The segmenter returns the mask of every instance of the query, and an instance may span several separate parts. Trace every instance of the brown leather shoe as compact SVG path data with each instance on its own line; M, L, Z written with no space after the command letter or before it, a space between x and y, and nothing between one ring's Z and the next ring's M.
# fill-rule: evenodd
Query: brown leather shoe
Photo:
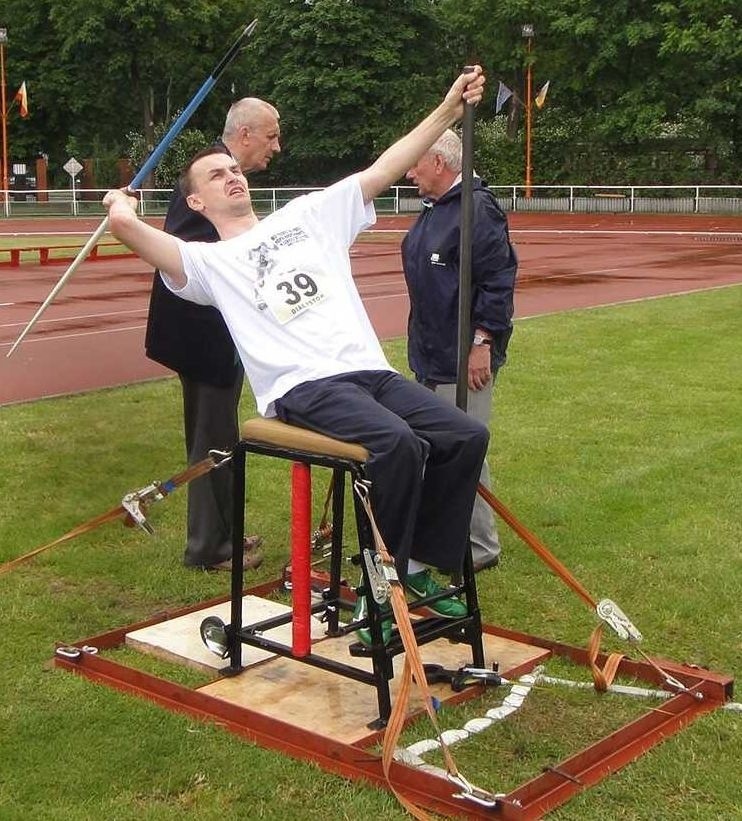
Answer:
M255 534L245 537L243 544L244 552L249 552L258 548L262 545L263 541L263 536Z
M244 551L242 565L244 569L257 569L262 563L263 559L263 555L260 547L263 542L263 537L259 535L252 535L245 538L243 544ZM207 567L208 570L232 571L232 561L231 558Z
M243 553L243 559L242 563L243 569L256 569L263 563L263 555L258 549ZM227 571L231 572L232 568L232 561L231 558L222 562L210 566L206 569L212 570Z

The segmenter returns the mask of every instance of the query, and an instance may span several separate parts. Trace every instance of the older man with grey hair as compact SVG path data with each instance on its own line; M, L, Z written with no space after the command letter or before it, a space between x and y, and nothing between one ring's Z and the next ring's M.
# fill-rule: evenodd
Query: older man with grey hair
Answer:
M458 360L458 315L462 148L459 136L449 128L406 174L424 198L422 212L402 243L402 259L411 304L408 325L408 361L418 381L455 404ZM479 178L475 176L474 189L472 256L471 335L468 362L468 413L485 425L489 425L494 383L499 368L504 364L508 342L512 331L513 297L517 265L515 252L509 240L507 221L493 194ZM492 510L477 496L471 523L470 539L475 572L499 564L501 548ZM479 480L490 487L490 470L485 461Z
M179 298L164 286L159 273L155 271L150 306L145 346L148 357L174 370L179 376L182 388L185 440L188 463L193 464L207 457L209 449L230 449L239 439L237 410L243 384L244 371L220 312L214 307L197 305ZM230 470L222 469L190 482L188 490L187 530L184 563L191 567L227 570L231 568L232 510L232 487ZM246 173L266 169L274 154L280 152L279 113L275 107L260 99L248 97L236 101L227 112L222 136L216 145L233 158ZM188 207L177 185L171 199L164 226L167 232L188 241L214 242L220 239L213 225L201 215ZM250 535L245 542L244 567L256 567L261 563L260 537Z

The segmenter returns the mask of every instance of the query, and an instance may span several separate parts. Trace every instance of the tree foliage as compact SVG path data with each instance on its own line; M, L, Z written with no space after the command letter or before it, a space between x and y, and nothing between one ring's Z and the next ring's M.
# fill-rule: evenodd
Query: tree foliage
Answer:
M259 26L246 60L254 85L253 92L270 100L280 109L282 129L288 156L275 169L294 183L310 184L324 182L345 171L359 168L431 106L453 75L452 58L445 47L436 47L436 59L431 61L429 51L421 43L441 43L442 29L435 5L426 0L313 0L263 0L257 7Z
M609 5L599 0L427 0L96 0L3 0L0 24L8 26L7 73L10 93L26 80L32 116L22 121L11 111L9 130L12 157L28 159L45 152L54 170L67 159L67 146L108 155L129 151L125 135L136 131L140 154L156 141L155 131L191 98L241 26L255 15L260 19L255 35L193 119L193 125L208 141L220 132L226 107L236 96L262 96L277 105L282 113L283 154L262 177L261 183L318 184L365 165L436 102L465 62L482 62L489 76L488 95L480 108L479 165L500 183L522 181L524 73L530 65L535 91L548 79L551 83L546 109L533 111L535 180L541 183L736 182L742 171L740 147L742 36L739 0L614 0ZM515 91L505 116L495 117L492 106L499 79ZM525 22L536 28L530 51L520 29ZM172 168L161 173L161 181L175 173Z

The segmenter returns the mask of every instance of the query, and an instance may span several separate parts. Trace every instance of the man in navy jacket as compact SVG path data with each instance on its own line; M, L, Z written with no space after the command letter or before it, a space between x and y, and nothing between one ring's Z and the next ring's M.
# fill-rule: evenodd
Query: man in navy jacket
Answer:
M189 465L205 459L210 449L231 449L239 439L238 408L244 373L231 338L220 313L215 307L197 305L177 297L166 288L156 271L153 282L145 345L147 356L177 372L182 386L186 449ZM232 502L231 472L221 469L195 480L188 485L187 536L184 563L188 566L228 570L231 566ZM265 170L274 153L280 152L279 112L271 105L257 98L243 98L232 105L227 115L221 142L225 153L231 154L245 172ZM167 232L188 241L217 241L219 237L212 223L189 207L176 185L167 213L164 227ZM260 562L260 537L250 536L245 543L245 567L256 567Z
M402 243L402 257L411 305L408 323L408 362L418 381L455 403L458 356L459 253L461 197L461 140L449 129L405 175L415 184L423 198L423 210ZM498 370L505 362L507 346L512 332L513 296L518 261L509 239L507 221L494 196L479 178L475 178L472 235L471 345L468 360L468 413L484 424L489 424L494 383ZM499 564L500 543L492 511L478 496L471 522L471 545L475 571ZM485 461L480 480L490 487L489 469Z

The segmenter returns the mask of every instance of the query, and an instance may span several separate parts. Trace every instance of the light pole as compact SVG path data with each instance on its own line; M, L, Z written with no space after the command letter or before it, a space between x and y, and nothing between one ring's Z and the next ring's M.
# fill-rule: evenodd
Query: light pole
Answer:
M8 40L6 28L2 27L0 30L0 107L2 123L2 184L4 201L7 207L8 197L8 157L7 134L7 116L6 93L5 68L5 47Z
M525 101L526 129L525 183L525 194L526 198L531 198L532 170L532 63L531 58L532 46L532 42L534 38L534 28L532 24L523 24L522 29L522 36L526 39L527 47L526 84Z

